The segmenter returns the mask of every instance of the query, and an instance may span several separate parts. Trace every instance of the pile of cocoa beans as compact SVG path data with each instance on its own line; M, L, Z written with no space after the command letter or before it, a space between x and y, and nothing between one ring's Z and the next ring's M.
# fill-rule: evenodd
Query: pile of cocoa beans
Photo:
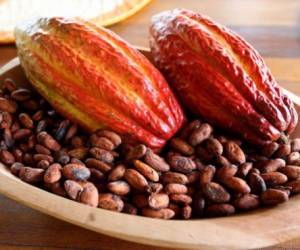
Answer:
M291 140L284 138L263 147L253 146L213 129L210 125L199 120L195 120L186 125L176 137L172 139L160 155L143 145L130 145L125 143L117 133L107 130L101 130L90 134L59 115L42 97L28 89L17 87L13 80L7 78L2 84L0 95L0 161L9 168L12 173L24 181L54 193L91 206L125 213L165 219L184 219L219 216L226 216L239 212L252 210L258 207L276 205L287 201L291 195L300 192L300 139Z

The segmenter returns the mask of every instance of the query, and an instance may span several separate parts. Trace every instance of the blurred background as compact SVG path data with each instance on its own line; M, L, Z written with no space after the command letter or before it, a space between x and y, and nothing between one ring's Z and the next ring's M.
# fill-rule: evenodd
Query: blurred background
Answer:
M0 67L16 56L16 50L13 41L12 31L15 23L34 15L56 15L79 16L86 18L98 24L107 26L132 44L148 47L148 27L152 16L161 11L180 7L194 10L207 15L219 22L228 26L241 35L257 49L263 56L280 85L296 94L300 95L300 0L101 0L0 0ZM113 250L122 249L137 249L142 250L155 249L150 247L115 239L88 231L55 219L23 206L0 195L0 249L10 250L23 249L107 249ZM300 249L300 237L290 242L272 249Z

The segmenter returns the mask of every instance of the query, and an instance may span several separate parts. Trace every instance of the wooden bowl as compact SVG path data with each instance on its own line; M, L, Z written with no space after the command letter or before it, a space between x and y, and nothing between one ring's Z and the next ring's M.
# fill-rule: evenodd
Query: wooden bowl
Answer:
M212 249L216 248L233 249L250 249L271 246L290 240L300 235L300 216L297 215L300 210L300 195L293 197L286 203L272 208L255 210L257 211L222 218L200 219L187 221L179 220L174 220L168 221L124 214L113 212L98 208L93 208L53 194L23 182L11 174L4 165L0 165L0 193L10 198L37 210L57 218L94 231L125 240L157 246L190 249ZM10 77L16 81L19 85L27 85L28 83L19 64L18 58L15 58L0 69L0 83L5 77ZM297 105L298 112L300 112L300 99L296 96L286 91L287 93ZM300 136L300 124L293 135ZM145 55L149 57L149 52L142 51Z

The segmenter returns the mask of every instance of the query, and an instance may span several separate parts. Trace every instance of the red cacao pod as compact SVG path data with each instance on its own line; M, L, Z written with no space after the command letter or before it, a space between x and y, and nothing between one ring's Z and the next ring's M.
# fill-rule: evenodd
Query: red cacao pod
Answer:
M28 78L37 91L57 109L60 113L91 131L106 127L119 133L132 140L141 142L155 149L161 148L165 143L181 126L184 120L184 115L181 108L165 80L158 70L137 50L111 31L79 19L51 18L38 18L24 23L16 27L15 33L18 52L21 64Z
M176 9L161 13L153 17L150 29L150 44L152 55L156 64L165 75L180 97L183 103L193 112L201 116L213 124L239 134L251 142L261 144L278 139L283 132L290 134L294 129L297 123L298 117L292 102L284 95L259 53L242 38L225 27L220 25L203 15L185 9Z

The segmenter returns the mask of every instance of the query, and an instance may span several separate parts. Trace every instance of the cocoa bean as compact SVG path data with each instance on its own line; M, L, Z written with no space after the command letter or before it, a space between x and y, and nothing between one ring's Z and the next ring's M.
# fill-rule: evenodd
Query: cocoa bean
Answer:
M228 159L233 163L236 163L241 164L246 162L246 158L244 153L240 147L239 146L239 145L231 141L230 141L226 143L225 142L224 148L225 154Z
M31 129L33 129L34 125L33 121L29 115L25 113L20 113L19 116L19 120L21 124L24 128Z
M276 152L279 147L279 144L275 142L272 142L268 144L263 147L262 147L261 151L262 155L267 157L269 158Z
M274 154L274 157L280 158L284 158L288 156L291 152L291 145L289 144L280 144L278 149L277 150Z
M86 159L85 163L88 168L94 168L99 170L104 173L106 173L110 171L111 171L112 167L108 164L99 160L98 160L94 158L89 158L87 159Z
M59 151L61 148L60 144L50 135L47 132L43 131L41 132L39 132L37 136L37 139L40 144L53 151Z
M212 181L213 178L216 171L215 167L211 165L207 165L207 167L206 165L202 171L200 171L199 176L199 182L201 187L203 187Z
M37 125L35 131L37 132L35 133L39 133L42 132L46 130L47 124L46 120L40 120Z
M87 180L90 176L90 170L86 167L80 164L72 163L71 163L64 166L62 172L65 178L70 180L81 181Z
M5 112L11 113L15 113L17 110L17 105L15 101L11 100L1 97L0 98L0 111Z
M232 205L228 204L212 204L214 205L209 205L206 210L206 215L209 217L214 217L227 216L231 215L235 213L235 209Z
M36 168L26 167L22 167L19 171L19 175L20 179L24 181L24 182L33 183L37 183L42 181L43 179L44 174L45 170Z
M264 205L276 205L287 201L288 200L288 196L286 193L286 192L276 189L267 189L266 191L261 194L261 200Z
M45 160L49 162L49 163L53 163L54 161L53 157L49 155L39 154L35 154L34 153L33 158L35 162L40 162L41 160Z
M39 144L36 144L35 147L36 152L40 154L47 155L51 155L51 151L45 147Z
M186 186L182 184L176 183L170 183L165 186L165 189L166 193L171 194L186 194L188 190Z
M241 178L243 179L247 178L246 177L249 173L253 166L253 163L251 162L246 162L240 165L236 174L236 176Z
M185 205L182 209L182 215L183 219L187 219L186 220L191 218L192 214L192 210L191 206L187 205Z
M13 155L15 159L16 160L14 161L21 162L23 158L23 152L19 149L14 149L13 151Z
M133 165L134 163L135 168L145 177L149 180L155 182L159 181L159 175L157 171L156 171L147 164L146 164L139 160L134 160Z
M147 207L148 205L148 196L147 196L143 194L137 194L132 197L132 201L135 206L139 208Z
M78 198L81 203L94 207L97 207L99 202L99 196L98 191L94 184L90 182L88 182L83 184L83 189L79 194L79 198Z
M12 126L13 120L12 116L11 114L7 112L3 112L2 115L2 117L1 128L5 129L6 128L10 128Z
M239 168L235 165L231 164L232 165L229 165L222 167L218 169L217 168L216 175L216 179L217 179L221 182L223 182L228 178L232 177L237 173L238 169Z
M176 203L181 204L190 204L192 203L192 199L191 196L190 196L186 194L170 194L170 200Z
M101 208L114 211L121 212L124 206L124 203L120 197L114 194L108 193L101 193L103 194L99 194L99 199L98 206Z
M22 102L23 101L29 100L31 98L32 94L30 90L22 88L21 88L14 90L11 94L11 96L14 100Z
M144 176L134 169L126 169L124 176L124 177L130 185L131 186L135 189L141 191L149 191L149 186L147 181Z
M206 184L202 189L204 196L209 200L216 203L221 203L228 202L230 199L230 195L220 184L213 182L209 182L211 183Z
M231 164L230 162L226 157L222 156L217 156L217 158L215 160L216 166L219 167L230 166Z
M172 172L166 172L164 173L163 173L162 177L162 181L167 184L169 183L173 183L186 184L188 183L188 177L185 175L180 173Z
M184 127L180 134L180 138L184 140L187 140L193 131L198 128L202 125L202 122L199 120L195 120L191 122L186 126Z
M291 151L294 152L299 152L300 150L300 138L294 138L296 139L292 139L291 142Z
M285 186L290 188L291 189L291 193L293 194L297 194L300 193L300 180L295 180L293 181L287 182L285 185Z
M263 164L258 168L260 169L262 173L268 173L277 171L280 168L285 166L286 164L284 160L279 158L272 160L265 161L261 163Z
M144 161L149 165L155 170L161 172L165 172L170 170L170 167L163 158L158 155L154 153L153 152L151 149L147 149L146 153L144 157Z
M68 120L64 120L60 122L58 127L56 131L55 132L54 137L57 141L61 141L65 136L67 131L70 124L70 121Z
M141 212L143 216L154 218L165 219L170 219L174 217L175 216L175 212L172 210L168 208L159 209L159 210L154 209L150 208L142 208L142 210Z
M13 133L13 137L15 141L25 140L29 138L31 136L32 132L31 130L27 129L20 129L18 130Z
M260 200L258 196L254 194L245 194L239 197L240 198L235 199L233 203L236 208L240 210L247 211L255 209L259 207L260 205Z
M209 124L205 123L200 126L200 127L193 130L189 138L189 141L190 145L195 146L199 145L201 143L205 140L209 138L213 130L213 129Z
M149 206L154 209L158 209L167 208L169 204L169 196L167 194L161 193L154 193L149 196L148 201Z
M72 158L76 158L81 160L86 158L87 155L89 151L89 149L84 147L80 147L82 148L76 148L68 151L68 155Z
M288 180L287 176L279 172L271 172L269 173L265 173L261 174L261 176L264 180L267 186L272 186L284 184Z
M85 147L84 146L83 138L79 136L74 136L71 140L71 145L75 148Z
M108 180L111 181L116 181L122 179L125 173L125 166L121 164L117 166L111 171L111 172L108 177Z
M186 142L183 140L179 138L173 138L172 140L171 138L170 144L171 148L172 148L180 153L184 154L185 155L189 156L193 154L194 154L194 148Z
M120 181L109 182L107 186L108 190L115 194L122 196L128 194L130 191L130 187L128 183L124 181L122 181L118 180Z
M4 91L8 91L10 93L17 89L17 86L13 80L9 78L8 78L4 79L4 80L2 84L2 87Z
M97 147L102 149L110 151L114 149L115 147L113 143L108 139L105 137L100 137L95 134L93 134L90 138L90 142L93 147Z
M222 155L223 151L223 146L217 139L213 138L208 138L210 139L207 139L206 143L206 147L209 153L210 153L215 157Z
M16 162L12 164L10 168L11 173L17 176L18 176L21 168L25 166L23 164L19 162Z
M64 187L66 191L67 194L71 199L76 200L78 199L80 193L82 192L83 188L78 182L71 180L66 180L64 183Z
M55 152L55 160L62 165L65 165L69 163L70 162L70 158L67 154L66 152L60 150L60 151Z
M160 183L149 182L149 186L151 191L149 192L154 193L158 193L163 190L163 185Z
M294 152L290 153L287 157L287 164L292 165L295 163L299 162L300 160L300 153L298 152Z
M299 178L300 176L300 167L298 166L288 165L285 167L279 168L279 170L278 171L284 174L288 177L289 180L294 180Z
M126 160L129 161L131 161L135 159L139 159L143 158L146 154L147 150L147 147L145 145L141 144L138 145L130 149L126 156Z
M120 145L121 145L122 141L121 137L116 133L112 131L106 130L99 130L98 132L97 130L97 135L103 137L107 138L108 139L114 144L114 148L112 150L116 148Z
M190 173L194 170L196 169L196 165L192 159L183 156L179 156L175 155L174 156L173 155L169 161L170 167L175 171L180 172L186 174Z
M111 163L115 160L114 159L113 155L109 151L96 147L92 147L89 151L92 156L97 159L106 163Z
M15 158L13 154L7 150L1 150L0 153L0 159L3 164L10 165L14 163L15 162Z
M9 128L5 128L3 133L3 137L5 144L7 147L8 148L12 148L14 145L14 140L10 129Z
M236 177L229 177L224 180L224 183L228 188L237 193L241 193L243 194L247 193L250 193L251 189L248 185L243 179Z
M36 112L32 115L32 120L37 122L41 120L43 118L44 112L43 110L40 110Z
M62 176L61 172L62 168L60 164L56 163L55 163L51 165L46 169L44 176L44 182L47 183L54 183L60 180Z
M61 184L60 182L57 182L53 183L45 183L45 186L50 189L51 192L53 193L64 197L68 195L67 194L64 188Z
M94 168L89 168L89 169L91 173L91 179L92 177L94 181L98 181L101 180L99 181L105 180L106 176L99 170Z
M194 171L192 172L188 174L187 173L188 181L188 182L190 185L195 183L198 182L199 178L200 178L200 174L199 171Z
M78 130L78 126L76 124L72 124L68 129L65 135L65 139L64 137L65 141L69 142L68 141L75 136Z
M36 164L37 168L45 169L46 170L50 165L49 161L45 160L41 160Z

